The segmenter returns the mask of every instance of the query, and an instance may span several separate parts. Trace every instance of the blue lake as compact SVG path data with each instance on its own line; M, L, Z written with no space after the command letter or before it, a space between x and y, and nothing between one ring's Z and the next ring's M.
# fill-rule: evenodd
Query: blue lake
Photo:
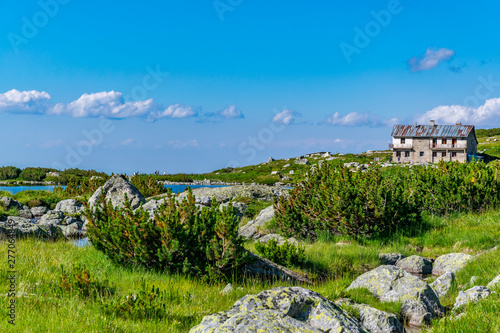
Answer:
M52 192L56 186L26 186L0 186L0 191L6 191L14 194L18 193L22 191L31 190L42 190ZM171 188L173 192L177 193L182 192L187 189L190 185L165 185L165 187ZM225 187L225 185L191 185L190 188L211 187Z

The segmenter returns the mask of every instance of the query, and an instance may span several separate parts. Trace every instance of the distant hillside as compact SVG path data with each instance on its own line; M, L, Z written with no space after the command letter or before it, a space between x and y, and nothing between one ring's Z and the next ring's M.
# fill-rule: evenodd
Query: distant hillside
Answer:
M482 138L495 136L500 135L500 128L493 128L489 129L475 129L477 138Z

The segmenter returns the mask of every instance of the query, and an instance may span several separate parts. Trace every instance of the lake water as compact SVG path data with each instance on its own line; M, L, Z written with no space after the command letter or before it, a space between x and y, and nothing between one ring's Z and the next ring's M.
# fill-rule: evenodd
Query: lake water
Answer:
M14 194L18 193L22 191L31 190L42 190L52 192L56 186L26 186L0 186L0 191L6 191ZM165 187L171 188L173 192L177 193L185 191L189 185L165 185ZM191 188L210 187L225 187L225 185L191 185Z

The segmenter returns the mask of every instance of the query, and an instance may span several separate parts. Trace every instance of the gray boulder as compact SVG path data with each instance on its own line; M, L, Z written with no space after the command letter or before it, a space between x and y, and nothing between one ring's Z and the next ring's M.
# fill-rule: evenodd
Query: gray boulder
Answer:
M262 210L257 217L253 220L249 222L244 226L239 229L239 234L246 238L251 238L257 236L261 236L257 234L257 228L262 226L273 219L275 215L274 209L273 205L272 205Z
M414 327L420 327L431 324L433 316L429 311L425 303L421 301L417 300L405 300L401 306L400 313L403 318L407 318L408 325Z
M286 240L284 237L278 234L267 234L257 240L259 242L263 243L267 243L272 239L276 240L276 241L279 245L283 244Z
M434 282L430 284L431 288L435 291L436 295L440 298L444 297L448 292L455 281L455 274L452 272L448 272L438 277Z
M55 208L55 211L60 211L64 213L66 215L73 215L82 213L84 209L80 203L79 203L74 199L69 199L58 202Z
M219 206L219 210L220 208L221 210L225 207L226 207L230 204L232 205L235 210L235 213L238 219L241 219L244 215L245 212L248 207L248 205L244 203L240 202L233 202L229 203L224 203Z
M59 226L65 238L70 239L80 239L85 237L86 236L86 232L82 231L81 227L81 223L75 222L75 223L68 225L63 225Z
M296 160L295 164L300 165L309 165L310 163L308 159L299 159L301 160Z
M359 312L361 324L370 332L373 333L405 333L405 330L403 326L396 315L376 309L365 304L358 304L353 301L349 299L342 299L334 303L340 306L340 307L349 306L355 309Z
M369 272L363 274L353 281L347 290L359 288L366 288L382 302L391 302L413 300L419 302L429 314L431 318L444 315L444 310L437 296L430 286L422 280L400 268L390 265L382 265ZM410 321L417 322L422 322L417 319L418 313L414 315L411 311L404 312L404 316Z
M208 196L197 196L199 197L195 197L195 202L203 206L210 207L212 203L212 198Z
M31 208L31 212L33 216L33 218L40 218L45 214L47 213L48 209L47 207L39 206L37 207L35 207Z
M25 223L18 220L17 223L10 224L4 223L0 223L0 234L6 236L12 235L16 238L23 238L32 237L45 240L55 240L64 238L64 237L60 229L53 225L47 225L41 226L30 223Z
M28 206L24 206L23 209L19 210L18 212L18 216L21 217L28 219L32 219L33 217L33 215L29 207Z
M408 272L412 274L423 275L432 273L432 262L430 259L415 255L413 255L402 259L397 262L396 266L403 269Z
M211 202L213 197L219 203L223 203L228 202L236 198L247 198L268 201L272 201L277 197L288 195L289 190L280 187L261 185L234 185L236 186L218 187L213 188L207 187L198 188L191 190L195 198L202 197L209 197ZM187 192L183 192L178 195L178 200L181 200L187 196Z
M454 305L453 310L457 309L466 304L470 302L477 302L489 296L493 292L489 288L482 286L475 286L465 291L460 291L457 297Z
M13 208L18 210L22 210L25 206L19 202L9 197L1 197L0 200L0 205L1 205L7 210L11 209Z
M270 290L266 290L256 295L247 295L237 301L229 311L205 316L200 324L190 330L191 333L214 332L287 332L291 333L308 332L366 332L361 323L339 307L316 292L298 287L278 287Z
M379 257L382 265L396 265L398 261L405 258L402 254L398 253L386 253L384 254L380 254Z
M46 214L42 216L39 222L39 225L60 225L62 224L64 220L64 216L63 212L59 211L51 210L46 213Z
M466 266L466 265L473 257L470 255L462 253L451 253L449 254L443 255L437 258L434 263L433 266L432 274L438 276L443 274L447 272L451 272L455 273L461 269Z
M495 277L492 281L488 283L487 288L491 289L495 288L500 285L500 273L499 275Z
M106 202L110 202L115 207L124 207L125 195L131 203L131 208L136 209L142 204L146 203L144 196L140 193L136 187L130 183L124 175L114 175L102 186L98 188L89 200L89 206L93 207L100 202L101 194L104 194Z

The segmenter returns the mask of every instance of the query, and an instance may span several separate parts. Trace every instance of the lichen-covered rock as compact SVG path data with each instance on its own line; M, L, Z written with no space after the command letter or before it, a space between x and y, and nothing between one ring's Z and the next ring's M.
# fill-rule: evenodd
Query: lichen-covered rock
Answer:
M398 261L403 259L405 258L402 254L398 253L383 253L385 254L380 254L379 257L382 265L396 265Z
M69 225L63 225L59 226L64 236L69 239L80 239L85 237L87 233L82 230L81 231L82 224L77 222L74 223Z
M79 203L74 199L66 199L68 200L63 200L57 203L57 204L54 210L56 211L60 211L67 215L71 215L80 214L83 210L84 209L80 203Z
M18 216L21 217L28 219L32 219L33 218L33 214L31 212L30 208L28 206L24 206L23 209L19 210L18 212Z
M237 186L217 187L207 187L197 188L192 190L193 194L196 198L201 197L209 197L211 202L212 198L215 198L217 202L222 203L228 202L236 198L247 198L259 200L272 201L277 197L282 196L287 196L289 191L289 190L280 187L261 185L235 185ZM181 200L187 196L187 192L179 193L178 199Z
M267 234L257 240L259 242L263 243L267 243L272 239L276 240L276 241L279 245L284 244L284 243L286 240L284 237L278 234Z
M127 196L127 200L131 202L131 208L135 209L146 202L144 197L135 186L130 183L124 175L114 175L102 186L97 189L89 200L89 206L92 207L101 201L100 200L101 194L104 194L106 202L110 201L114 207L124 207L125 195Z
M59 211L51 210L53 211L49 211L44 215L42 216L39 222L40 225L49 225L47 224L55 225L59 225L63 224L64 216L63 212Z
M262 226L273 219L275 215L274 207L272 205L260 211L262 212L253 220L249 222L244 226L239 229L239 235L248 238L252 238L256 236L261 236L257 232L257 228Z
M247 295L237 301L229 311L205 316L200 324L189 331L193 333L228 332L277 332L287 332L291 333L308 332L367 332L357 320L339 307L316 292L298 287L281 287L261 292L256 295Z
M465 291L460 291L456 299L453 309L454 310L470 302L477 302L489 296L493 292L489 288L482 286L475 286Z
M413 255L402 259L397 262L396 266L403 269L408 272L412 274L419 274L417 275L430 274L432 271L432 262L430 259L415 255Z
M57 226L53 225L39 225L17 221L16 223L10 222L0 223L0 234L6 236L12 235L16 238L22 238L33 237L39 239L48 240L52 240L63 239L64 237L61 230Z
M499 275L495 277L492 281L488 283L487 288L492 289L497 287L500 286L500 273Z
M249 251L249 257L251 262L247 264L241 268L243 275L258 276L265 277L269 277L274 279L283 280L294 282L300 282L306 284L312 284L312 282L305 277L283 266L277 264L265 258L260 257L256 255Z
M353 281L347 290L359 288L366 288L378 298L381 302L391 302L413 300L421 302L425 307L426 312L429 312L432 318L444 315L444 310L437 296L430 286L425 282L417 277L412 275L401 268L390 265L382 265L369 272L363 274ZM410 321L412 317L411 312L404 313Z
M15 209L20 210L24 208L24 205L17 201L9 197L0 197L0 205L1 205L7 210L14 208Z
M37 207L35 207L31 208L31 212L34 218L41 218L43 215L47 213L48 209L47 207L39 206Z
M433 266L432 274L438 276L443 274L447 272L451 272L455 273L464 267L473 257L470 255L462 253L451 253L449 254L443 255L437 258L434 263Z
M369 306L365 304L358 304L353 301L349 299L342 299L334 303L342 307L347 305L355 309L359 312L360 320L362 324L369 332L374 333L403 333L406 331L396 315L383 311L377 309Z
M421 327L430 324L433 317L431 313L429 312L425 303L421 301L415 300L407 300L403 302L400 311L401 317L407 318L408 325L415 327Z
M455 281L455 274L452 272L448 272L438 277L435 281L430 284L431 288L435 291L436 295L440 298L444 297L448 292Z
M248 207L248 205L244 203L240 202L233 202L229 203L230 202L221 204L219 208L222 210L225 206L226 207L231 204L234 209L236 215L238 219L241 219L244 215L245 212Z

